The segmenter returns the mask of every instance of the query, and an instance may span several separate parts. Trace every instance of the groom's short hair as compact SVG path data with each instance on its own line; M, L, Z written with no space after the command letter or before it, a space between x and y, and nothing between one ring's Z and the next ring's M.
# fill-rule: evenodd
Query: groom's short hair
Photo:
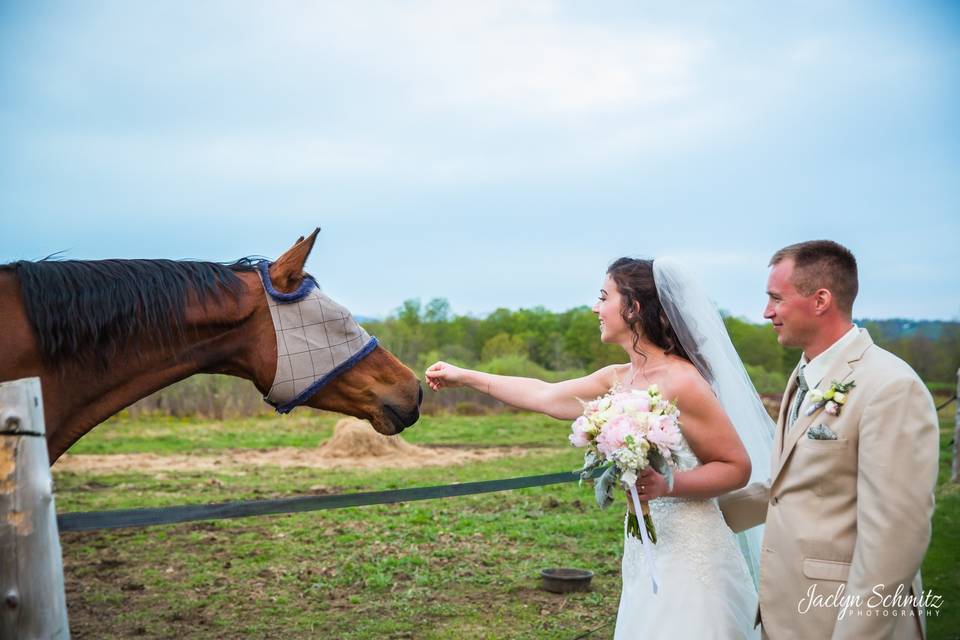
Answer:
M788 258L793 259L794 263L793 285L801 295L807 296L822 288L831 291L839 309L848 315L852 315L852 307L858 292L858 272L856 258L847 248L833 241L827 240L816 240L793 244L777 251L770 260L771 267Z

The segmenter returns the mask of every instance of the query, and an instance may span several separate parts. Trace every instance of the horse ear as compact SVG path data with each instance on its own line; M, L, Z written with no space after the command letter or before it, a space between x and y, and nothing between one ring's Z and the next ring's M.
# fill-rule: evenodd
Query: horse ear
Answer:
M280 291L288 292L296 289L303 280L305 263L313 247L320 229L318 226L308 238L300 236L294 245L285 252L271 265L269 270L272 283Z

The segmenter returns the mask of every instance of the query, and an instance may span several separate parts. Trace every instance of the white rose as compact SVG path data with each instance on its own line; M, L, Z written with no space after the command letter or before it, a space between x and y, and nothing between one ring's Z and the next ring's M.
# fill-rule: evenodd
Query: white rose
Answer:
M846 394L837 391L834 395L833 401L841 405L845 403L846 399Z

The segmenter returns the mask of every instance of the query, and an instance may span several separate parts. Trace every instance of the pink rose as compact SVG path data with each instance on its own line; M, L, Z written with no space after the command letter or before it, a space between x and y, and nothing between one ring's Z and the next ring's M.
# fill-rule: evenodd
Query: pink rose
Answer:
M587 447L590 443L589 422L585 417L581 416L572 424L572 432L569 439L572 445L576 447Z
M830 415L837 416L839 415L839 404L831 400L827 402L824 408L825 412Z
M611 399L610 405L604 414L609 418L623 414L624 402L624 395L613 395Z
M648 395L633 394L624 399L621 404L623 412L628 412L636 414L650 412L650 400Z
M648 441L653 445L657 447L664 456L669 456L672 451L680 450L681 444L681 432L675 419L671 416L662 416L651 424L646 436Z
M624 415L618 415L605 424L597 438L597 447L600 452L607 457L611 456L614 451L624 446L625 440L628 435L639 436L639 430L633 420Z

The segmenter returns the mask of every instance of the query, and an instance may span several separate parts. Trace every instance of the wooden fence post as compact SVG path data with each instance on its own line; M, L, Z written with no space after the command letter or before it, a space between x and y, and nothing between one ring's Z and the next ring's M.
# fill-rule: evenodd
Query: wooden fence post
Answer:
M45 434L40 378L27 378L14 381L0 383L0 640L18 638L69 639L61 553Z
M954 450L951 481L955 483L960 482L960 368L957 372L958 379L957 390L957 396L955 400L956 413L955 422L954 445Z

